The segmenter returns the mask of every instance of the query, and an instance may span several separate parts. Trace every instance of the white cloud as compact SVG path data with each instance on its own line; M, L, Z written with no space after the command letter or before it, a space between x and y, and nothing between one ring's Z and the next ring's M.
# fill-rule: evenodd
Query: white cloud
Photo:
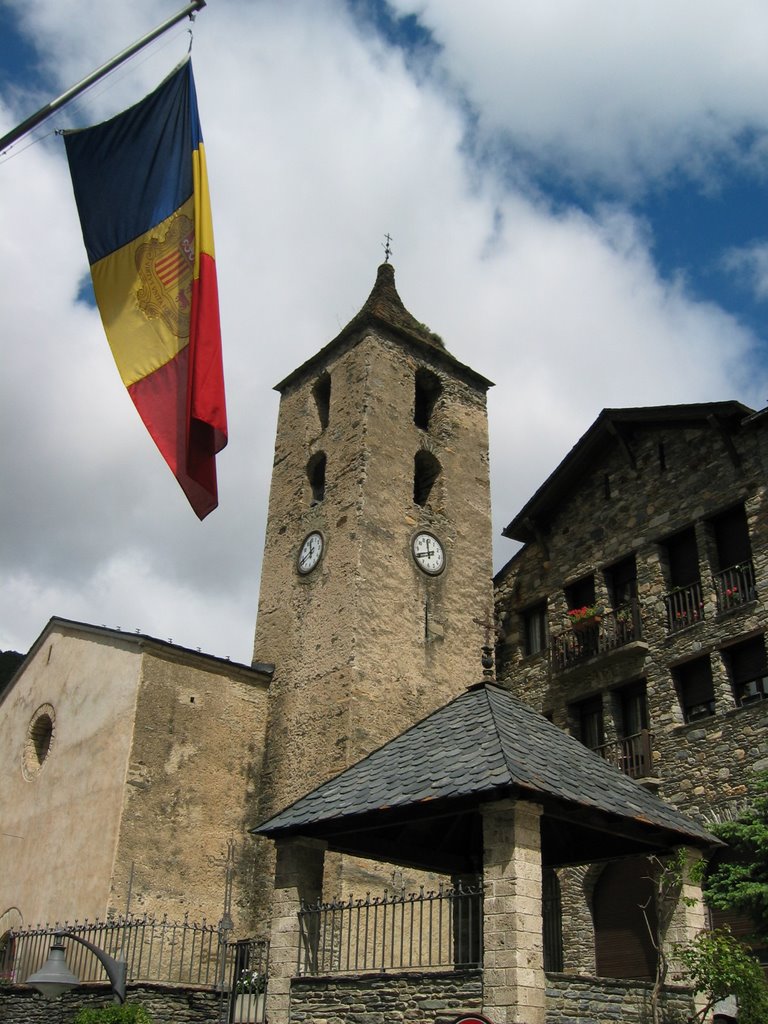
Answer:
M737 135L747 127L766 132L768 117L763 99L768 83L765 49L768 39L768 8L755 1L726 6L717 0L653 0L620 4L597 0L540 0L536 3L505 3L498 0L392 0L400 14L417 14L443 48L440 65L461 85L478 110L481 126L491 138L498 132L508 133L517 145L564 171L637 188L647 176L663 175L684 165L689 173L708 176L713 158L732 150Z
M724 254L723 261L724 265L733 275L741 280L746 288L752 291L760 301L768 300L768 242L757 242L748 246L730 249Z
M591 218L568 210L555 214L465 161L461 113L438 85L413 81L400 54L359 32L342 3L320 0L211 3L198 17L193 55L211 179L228 391L230 443L219 458L220 508L200 525L147 435L117 377L96 313L74 300L86 265L61 146L53 139L0 164L0 300L4 311L0 470L0 647L26 648L52 614L141 630L241 662L250 658L277 405L271 386L328 341L359 309L372 286L385 232L392 232L399 293L414 315L443 336L451 353L498 383L490 395L495 532L509 520L603 407L731 398L758 403L766 390L750 371L752 337L721 309L692 301L682 285L659 280L645 227L618 206ZM17 6L36 33L52 75L77 77L176 9L176 3L134 3L37 0ZM94 102L92 116L109 114L156 84L187 49L183 35ZM570 42L589 39L588 26L525 26L518 13L514 27L529 40L514 42L529 95L543 89L533 53L546 42L564 55ZM497 120L511 102L507 78L481 74L479 52L501 66L497 48L483 27L477 48L451 59ZM500 37L511 31L507 4L498 4L491 19ZM445 4L444 38L459 31L458 8ZM654 68L647 68L647 90L659 93ZM28 112L0 110L5 125ZM606 151L601 158L609 169L620 157ZM594 159L607 144L598 131ZM554 128L537 143L555 144ZM496 564L512 551L503 543Z

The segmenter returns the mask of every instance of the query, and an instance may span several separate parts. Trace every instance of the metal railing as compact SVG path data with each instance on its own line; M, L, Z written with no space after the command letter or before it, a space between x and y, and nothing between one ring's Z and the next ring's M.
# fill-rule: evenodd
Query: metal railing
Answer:
M114 958L126 961L128 982L144 981L189 984L220 988L231 975L235 947L226 943L225 936L218 927L206 923L172 922L165 917L159 920L145 916L102 921L98 920L40 926L11 932L0 968L0 976L15 983L22 983L45 963L56 930L65 929L96 945ZM79 943L68 942L65 935L63 940L70 969L84 982L106 982L106 975L99 961Z
M482 965L483 885L479 883L441 886L436 890L399 895L387 893L372 898L369 892L365 898L303 905L299 913L300 943L298 954L298 973L306 975L434 968L473 967Z
M550 646L553 668L560 670L570 667L596 655L617 649L641 638L642 628L639 603L636 599L628 604L596 616L591 620L573 624L570 628L552 638Z
M651 733L646 729L636 734L599 745L595 750L602 758L631 778L642 778L651 775L652 756Z
M686 628L704 618L704 606L701 585L698 581L687 586L674 589L664 596L668 632L674 633Z
M756 599L756 592L754 570L751 561L730 567L715 574L715 585L718 611L726 611Z

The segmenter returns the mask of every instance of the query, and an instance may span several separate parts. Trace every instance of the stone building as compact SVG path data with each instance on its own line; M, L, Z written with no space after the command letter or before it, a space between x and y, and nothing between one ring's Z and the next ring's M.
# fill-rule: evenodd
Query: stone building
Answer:
M0 703L0 744L3 784L0 802L0 937L13 928L133 912L217 922L222 915L225 871L222 855L231 836L240 837L254 820L249 807L261 768L270 666L236 664L140 635L53 618L42 632ZM255 896L248 862L236 862L236 917L248 919Z
M233 882L233 916L237 935L267 931L273 862L271 843L248 836L247 829L343 769L463 691L475 677L493 608L489 469L486 400L489 381L451 355L440 338L406 311L395 288L393 267L383 264L367 302L338 336L282 381L253 667L239 666L144 637L53 619L0 699L0 754L4 774L13 781L0 792L0 856L13 867L0 878L0 936L10 927L125 911L130 880L131 909L218 919L224 894L223 851L233 837L241 853ZM49 836L70 832L88 796L89 826L63 845ZM45 749L38 772L21 767L30 750ZM328 875L331 889L341 881L342 861Z
M523 545L495 578L499 678L529 705L679 809L707 821L735 814L748 794L751 771L768 769L768 672L764 637L768 621L768 416L732 402L604 411L503 532ZM570 969L612 977L631 969L636 977L649 977L654 961L638 911L648 866L624 862L607 868L562 873L549 879L551 898L562 898L566 925L563 951L549 950Z
M449 354L441 339L404 309L387 262L360 312L334 339L279 384L280 405L252 667L238 666L144 637L53 619L0 699L0 758L10 784L0 795L2 860L14 866L0 880L0 932L17 924L125 910L130 892L132 910L218 916L223 885L222 851L231 837L252 844L235 871L232 906L237 933L268 933L275 862L272 843L245 835L260 820L271 818L447 706L477 682L494 615L486 394L490 381ZM501 685L650 787L679 811L731 806L746 793L745 769L766 755L762 674L755 673L764 625L761 580L766 580L764 419L734 402L703 406L605 413L506 531L524 545L496 579L496 616L503 632L498 661ZM498 1022L525 1002L504 981L506 970L535 971L535 1022L544 1020L543 970L612 974L600 943L616 923L598 930L595 954L594 906L613 908L615 893L643 893L638 861L574 871L541 859L531 869L537 923L542 896L550 921L562 902L572 927L564 948L532 941L528 965L496 963ZM548 786L530 785L530 808L514 774L505 785L501 816L526 818L519 830L532 843L541 806L550 820L562 819L561 797ZM331 846L322 868L323 892L335 896L352 879L382 883L365 850L346 842ZM85 801L102 813L64 846L40 838L44 824L67 836ZM603 617L578 631L563 619L568 608L599 605ZM647 971L647 948L628 939L623 947L637 978ZM284 1015L291 957L283 950L281 986L271 996ZM705 763L715 747L728 776L710 780ZM437 856L409 861L414 871L447 869ZM544 721L538 750L563 750ZM498 859L517 856L508 837L493 843ZM476 870L480 816L475 815L470 853ZM708 838L696 824L691 845L706 845ZM35 889L45 870L55 881Z

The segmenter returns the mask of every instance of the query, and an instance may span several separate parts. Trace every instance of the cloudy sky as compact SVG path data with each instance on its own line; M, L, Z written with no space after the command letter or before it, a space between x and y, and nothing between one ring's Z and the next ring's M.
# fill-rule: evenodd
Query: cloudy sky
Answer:
M220 507L200 524L151 441L120 382L86 286L87 266L61 141L52 129L85 125L112 115L153 89L186 53L190 36L184 23L12 150L0 159L0 649L26 650L52 614L135 630L236 660L250 661L277 406L273 385L337 333L362 305L375 279L385 233L391 233L399 293L410 311L442 336L454 355L497 383L489 397L496 567L515 551L498 533L604 407L738 399L758 409L768 402L768 218L768 7L762 2L706 0L529 0L211 0L194 23L193 61L208 159L219 277L231 442L218 459ZM0 135L185 5L180 0L0 0Z

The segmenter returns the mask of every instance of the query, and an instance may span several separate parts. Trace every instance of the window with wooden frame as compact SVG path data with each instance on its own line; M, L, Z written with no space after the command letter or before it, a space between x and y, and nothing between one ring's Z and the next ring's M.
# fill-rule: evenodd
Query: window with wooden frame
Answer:
M765 637L761 636L730 646L722 652L727 668L737 705L741 706L759 702L768 698L768 662L766 658Z
M673 672L679 699L685 722L692 722L713 716L715 712L715 702L713 681L709 656L675 666Z
M547 639L547 604L545 600L521 612L523 640L523 649L525 656L535 655L546 649Z

